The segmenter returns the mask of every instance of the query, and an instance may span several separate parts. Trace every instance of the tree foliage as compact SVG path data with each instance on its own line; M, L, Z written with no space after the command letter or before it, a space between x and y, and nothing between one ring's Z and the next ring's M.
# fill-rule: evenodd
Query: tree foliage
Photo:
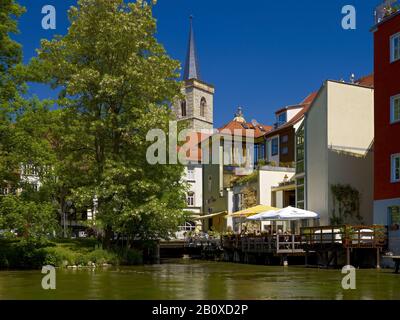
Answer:
M168 122L171 118L169 104L179 94L181 85L177 80L179 63L169 58L164 49L155 38L156 22L152 15L152 6L139 1L135 3L126 3L122 0L80 0L77 7L71 7L69 14L71 25L67 34L49 41L43 39L37 58L32 60L30 70L35 80L49 84L54 88L60 89L61 93L57 102L61 110L59 124L61 134L55 135L53 141L58 159L56 171L59 190L63 190L60 201L68 197L83 208L92 206L92 199L96 195L99 200L97 227L101 226L110 233L111 230L127 234L134 238L144 238L167 237L183 219L184 197L185 186L181 182L183 167L179 165L149 165L146 159L146 151L151 142L146 141L146 133L153 128L168 130Z
M17 4L14 0L3 0L0 5L0 187L5 187L5 182L15 179L14 170L15 172L15 163L11 155L14 144L14 139L12 127L12 119L15 103L19 100L21 92L23 88L23 83L19 66L22 58L22 53L20 44L11 39L10 35L18 32L18 30L16 18L20 16L24 11L22 7Z
M45 101L41 102L36 98L26 99L22 97L26 87L25 81L26 71L22 64L22 52L20 44L11 39L10 35L18 32L17 19L25 10L13 0L3 0L0 5L0 192L0 230L11 235L11 230L15 230L20 235L28 239L40 237L54 230L55 212L51 199L44 191L38 192L33 189L28 180L21 175L22 164L44 169L51 166L55 159L53 151L48 139L49 130L52 126L50 104ZM49 175L49 170L38 170L39 178L44 182Z

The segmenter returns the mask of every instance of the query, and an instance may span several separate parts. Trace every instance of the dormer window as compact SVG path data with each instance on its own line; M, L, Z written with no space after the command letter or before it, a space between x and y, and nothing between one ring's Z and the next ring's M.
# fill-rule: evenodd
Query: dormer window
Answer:
M277 125L280 126L286 123L287 121L287 114L288 113L284 112L277 115Z

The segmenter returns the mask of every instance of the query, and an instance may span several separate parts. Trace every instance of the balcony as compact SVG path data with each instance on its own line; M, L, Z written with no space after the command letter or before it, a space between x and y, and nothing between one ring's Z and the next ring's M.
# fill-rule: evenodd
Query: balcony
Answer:
M385 19L389 17L398 12L399 12L400 8L400 1L398 0L387 0L375 8L375 24L377 24L381 22Z

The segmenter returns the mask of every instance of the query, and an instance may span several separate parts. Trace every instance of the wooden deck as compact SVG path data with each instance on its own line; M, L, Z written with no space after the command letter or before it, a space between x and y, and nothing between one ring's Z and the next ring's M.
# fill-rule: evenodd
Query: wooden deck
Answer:
M380 257L381 253L387 246L387 229L383 226L330 226L326 227L311 227L301 228L300 235L276 235L242 236L238 235L222 238L222 247L228 256L233 257L233 261L246 260L248 259L238 257L257 256L277 256L286 259L291 256L305 256L307 265L307 258L310 256L316 256L325 261L323 265L329 266L333 264L337 266L339 257L344 254L347 264L351 263L351 257L354 250L365 249L365 254L372 254L375 258L377 268L380 264Z
M263 263L270 263L271 261L284 263L289 258L295 261L303 259L306 266L311 259L317 265L332 267L344 264L359 263L361 256L366 256L368 261L375 260L377 268L380 264L381 253L387 246L388 239L387 234L387 228L382 226L330 226L326 227L311 227L301 228L300 234L296 235L238 235L224 236L220 238L200 239L189 239L182 241L160 241L160 248L163 255L170 253L182 254L209 259L221 259L228 261L251 263L255 261Z

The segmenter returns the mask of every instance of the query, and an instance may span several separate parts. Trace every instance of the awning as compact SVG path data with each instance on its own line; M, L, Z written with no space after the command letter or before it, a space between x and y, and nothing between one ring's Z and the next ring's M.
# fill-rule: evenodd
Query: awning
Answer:
M278 208L270 207L272 206L261 205L257 205L257 206L250 208L244 210L238 211L227 216L226 218L231 217L235 218L236 217L247 217L263 212L265 212L273 210L279 210Z
M197 219L200 220L207 219L222 215L227 215L227 213L228 212L225 211L221 212L210 214L203 216L198 217Z

